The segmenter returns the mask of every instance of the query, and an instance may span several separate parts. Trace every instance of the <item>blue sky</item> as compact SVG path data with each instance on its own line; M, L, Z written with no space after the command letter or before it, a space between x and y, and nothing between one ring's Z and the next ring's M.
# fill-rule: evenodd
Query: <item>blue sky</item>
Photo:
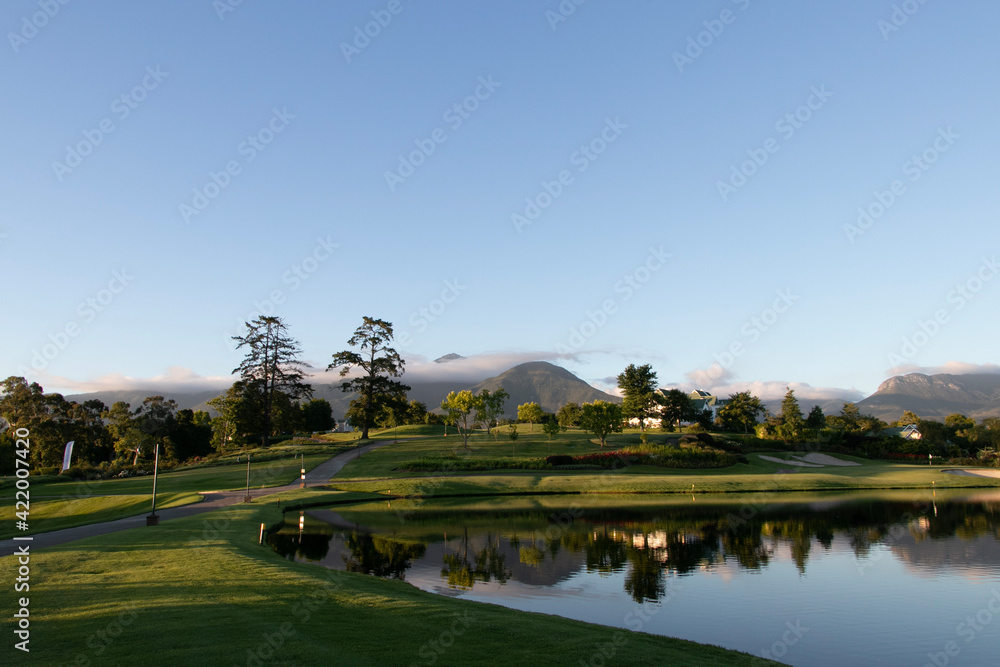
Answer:
M324 368L366 314L391 321L413 373L430 372L427 360L455 351L494 371L516 360L548 359L599 385L631 363L652 363L661 383L775 391L789 384L819 395L871 393L885 377L906 370L995 370L998 324L996 155L1000 154L1000 46L994 38L1000 7L988 2L647 2L299 2L46 3L17 0L2 4L0 176L0 271L4 281L0 374L26 374L52 391L223 381L242 357L226 340L258 312L283 316L310 363Z

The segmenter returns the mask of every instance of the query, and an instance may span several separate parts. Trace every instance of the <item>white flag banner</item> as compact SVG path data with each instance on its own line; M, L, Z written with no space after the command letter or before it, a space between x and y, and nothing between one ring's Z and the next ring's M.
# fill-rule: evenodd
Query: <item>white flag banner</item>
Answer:
M63 462L60 472L62 472L66 470L70 467L73 447L75 441L69 441L65 446Z

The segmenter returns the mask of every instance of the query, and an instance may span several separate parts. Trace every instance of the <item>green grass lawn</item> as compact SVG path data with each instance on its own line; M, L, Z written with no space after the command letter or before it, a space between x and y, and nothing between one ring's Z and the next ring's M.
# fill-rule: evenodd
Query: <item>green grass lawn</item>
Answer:
M5 539L18 535L30 535L95 523L115 520L151 511L151 495L117 495L113 496L96 496L64 500L60 499L36 500L30 503L29 523L30 529L22 532L15 528L15 509L13 501L5 502L0 507L0 539ZM157 510L199 502L202 497L194 493L160 493L158 488L157 499Z
M714 647L424 593L405 583L293 563L257 544L260 524L279 522L281 515L276 505L261 503L233 507L148 528L127 530L31 554L31 657L34 664L253 665L335 664L340 665L449 665L497 662L506 665L567 665L592 664L767 665L776 663ZM298 499L331 494L308 490L293 492ZM3 558L5 572L14 566L13 557ZM602 647L614 656L600 661ZM14 653L9 639L5 655ZM8 613L8 636L13 627Z
M247 477L247 468L244 456L243 463L227 465L188 468L174 471L162 472L158 475L157 492L184 493L217 490L227 490L245 488ZM71 481L57 477L46 480L31 480L31 497L55 496L76 498L97 495L151 495L153 478L152 474L122 479ZM300 460L297 456L288 458L254 462L251 457L250 474L250 488L261 488L291 483L299 476ZM346 448L334 447L323 453L314 453L305 455L305 466L308 471ZM0 496L11 499L14 495L14 480L6 477L0 484Z
M483 473L457 472L423 473L395 470L401 463L424 457L466 456L488 458L506 456L528 458L559 454L577 455L601 450L584 432L573 430L555 437L551 442L542 433L522 434L514 444L502 435L499 440L480 432L471 437L467 451L459 436L419 439L388 445L349 463L331 484L336 489L374 492L397 496L421 495L426 496L562 493L669 493L690 492L693 486L697 493L771 491L973 487L1000 487L1000 480L950 475L937 466L925 466L879 461L840 455L835 456L861 465L849 467L802 468L764 460L755 454L748 454L749 463L718 469L671 469L649 466L635 466L613 471L492 471ZM638 433L625 433L609 438L609 448L638 443ZM659 442L667 438L667 434L653 433L649 440ZM771 453L776 458L786 459L790 453Z
M0 485L0 539L21 535L28 535L118 519L142 513L150 508L153 477L148 475L123 479L69 481L60 478L30 479L29 531L18 531L15 527L15 491L13 478L6 478ZM157 507L163 509L200 501L199 492L246 488L247 470L245 463L235 464L194 467L159 473L157 481ZM300 458L290 457L268 461L251 462L250 487L257 488L278 486L294 482L300 475ZM322 446L305 449L314 453L305 455L305 466L308 470L349 448L344 446Z

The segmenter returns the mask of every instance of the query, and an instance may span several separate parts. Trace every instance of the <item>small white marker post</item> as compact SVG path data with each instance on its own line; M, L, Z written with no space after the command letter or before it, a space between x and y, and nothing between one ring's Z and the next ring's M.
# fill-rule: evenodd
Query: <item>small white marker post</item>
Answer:
M259 544L262 544L263 535L265 528L265 523L261 523L260 527L260 531Z

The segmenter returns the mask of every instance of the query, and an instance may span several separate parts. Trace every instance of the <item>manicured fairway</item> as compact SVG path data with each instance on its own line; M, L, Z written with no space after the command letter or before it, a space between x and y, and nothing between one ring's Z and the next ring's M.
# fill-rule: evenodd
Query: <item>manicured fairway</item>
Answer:
M694 488L697 493L730 492L980 487L999 487L1000 480L945 474L941 467L877 461L836 454L836 458L859 463L855 466L831 466L820 468L804 468L785 463L765 460L753 453L747 455L749 463L718 469L673 469L637 465L614 470L500 470L478 473L460 471L424 473L396 469L403 463L425 457L543 457L549 454L583 454L601 450L585 433L570 431L549 441L541 434L523 436L515 444L503 437L497 440L478 432L465 448L458 437L420 439L391 444L349 463L331 484L336 489L373 492L395 496L430 496L556 493L688 493ZM621 434L614 439L617 446L638 443L637 434ZM785 460L791 454L779 452L768 455ZM667 436L658 434L650 439L661 440Z
M13 502L7 501L0 508L0 539L6 539L16 535L30 535L95 523L110 521L151 511L151 495L116 495L63 499L48 499L31 501L29 531L20 531L15 528L15 510ZM157 493L157 510L199 502L202 496L192 493Z

